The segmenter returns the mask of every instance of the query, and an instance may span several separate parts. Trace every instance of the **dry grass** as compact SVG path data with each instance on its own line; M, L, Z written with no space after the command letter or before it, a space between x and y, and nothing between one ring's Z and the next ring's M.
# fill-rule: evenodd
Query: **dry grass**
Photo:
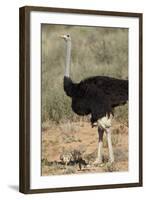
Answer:
M71 35L72 39L71 69L71 76L74 81L78 82L83 79L91 76L100 75L111 76L116 78L120 78L127 79L128 77L128 29L114 28L88 27L56 25L47 25L43 24L42 27L42 122L48 121L48 119L59 123L66 120L74 121L78 121L79 117L72 112L71 106L71 99L66 96L63 89L63 81L65 61L65 45L63 40L59 36L67 33ZM116 111L119 117L122 112L122 119L125 112L122 107Z

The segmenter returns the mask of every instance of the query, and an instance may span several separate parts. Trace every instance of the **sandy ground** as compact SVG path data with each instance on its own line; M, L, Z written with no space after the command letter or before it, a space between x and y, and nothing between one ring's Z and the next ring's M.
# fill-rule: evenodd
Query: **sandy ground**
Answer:
M128 127L113 120L112 131L112 140L114 152L115 160L113 164L108 163L108 150L106 138L106 134L104 134L103 149L103 164L97 165L99 166L94 166L93 163L97 157L98 141L98 137L97 128L91 128L90 122L85 122L81 121L81 122L64 123L57 125L46 122L42 129L42 156L41 160L42 170L42 176L52 175L67 174L82 173L105 172L124 171L128 171ZM83 158L87 164L80 169L78 164L72 165L69 164L67 165L60 163L60 155L67 154L75 150L80 152Z

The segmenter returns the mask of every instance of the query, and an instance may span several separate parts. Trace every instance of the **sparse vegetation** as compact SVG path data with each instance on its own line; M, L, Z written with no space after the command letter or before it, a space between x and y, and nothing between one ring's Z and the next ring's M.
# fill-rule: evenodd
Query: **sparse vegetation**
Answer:
M64 70L65 54L64 43L59 37L59 36L68 32L71 36L73 41L71 63L71 73L72 79L76 82L81 80L90 76L101 75L109 76L126 79L128 78L128 29L112 28L103 28L71 26L55 25L48 25L43 24L42 27L42 122L49 120L59 123L61 121L78 121L79 117L72 112L71 106L71 100L65 94L63 88L63 80ZM122 119L127 120L127 105L126 107L117 108L117 119L122 120Z
M64 139L65 137L60 128L57 126L48 127L42 134L42 159L41 163L42 167L42 175L54 175L76 173L105 172L124 171L128 171L128 136L127 132L128 130L125 125L121 125L118 121L113 121L114 125L112 131L112 140L114 148L115 159L115 163L113 164L108 163L108 150L106 141L104 138L103 152L104 150L103 164L97 166L93 166L93 162L96 160L97 156L98 141L97 130L96 128L92 128L88 122L84 122L84 128L80 128L78 132L73 132L70 134L74 134L75 138L80 138L81 142L78 140L71 140L68 142ZM81 171L79 165L79 161L80 157L84 162L81 163ZM80 122L76 122L76 125L79 126ZM50 141L59 141L55 143L53 143ZM105 133L104 135L105 139L106 137Z
M41 89L42 93L41 106L42 128L42 153L41 157L42 175L73 174L71 173L100 172L127 171L128 169L128 104L116 108L112 131L112 142L115 150L115 157L116 163L112 164L108 163L108 156L104 156L102 166L94 167L92 165L97 156L98 141L97 130L96 128L91 128L89 121L90 116L82 117L79 116L74 113L71 108L71 99L64 94L63 85L65 51L63 42L59 37L60 35L68 33L71 35L73 41L71 63L71 75L73 80L77 82L90 76L102 75L115 77L116 78L128 79L128 29L112 28L102 28L58 25L48 25L43 24L42 27L42 78ZM68 163L63 163L60 157L61 153L68 155L74 151L79 151L83 160L90 165L89 169L86 165L81 171L78 165L71 165ZM108 155L107 142L104 135L103 145L104 149L104 155ZM121 136L124 134L125 139Z
M106 172L112 172L119 171L119 170L114 163L109 163L107 162L104 166L105 173Z

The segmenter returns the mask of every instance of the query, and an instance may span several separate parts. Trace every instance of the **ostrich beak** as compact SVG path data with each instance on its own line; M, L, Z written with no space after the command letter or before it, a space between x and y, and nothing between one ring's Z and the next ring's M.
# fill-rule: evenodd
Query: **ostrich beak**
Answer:
M59 36L63 39L65 39L65 35L63 35Z

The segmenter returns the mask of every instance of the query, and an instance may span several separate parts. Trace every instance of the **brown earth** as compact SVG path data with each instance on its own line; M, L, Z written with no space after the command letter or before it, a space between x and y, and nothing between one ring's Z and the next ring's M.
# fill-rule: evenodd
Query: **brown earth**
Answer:
M108 163L108 149L106 140L106 136L104 133L103 146L103 153L104 157L103 159L104 163L98 166L94 166L93 163L97 157L98 139L97 128L91 128L90 122L79 121L81 122L72 122L62 123L58 125L48 122L45 123L42 127L42 155L41 159L42 171L42 176L52 175L67 174L80 173L105 172L124 171L128 171L128 127L125 125L115 121L113 121L112 130L112 140L115 158L115 162L112 164ZM80 169L78 164L74 165L63 165L60 161L60 155L64 153L69 153L75 150L80 152L83 158L87 164Z

